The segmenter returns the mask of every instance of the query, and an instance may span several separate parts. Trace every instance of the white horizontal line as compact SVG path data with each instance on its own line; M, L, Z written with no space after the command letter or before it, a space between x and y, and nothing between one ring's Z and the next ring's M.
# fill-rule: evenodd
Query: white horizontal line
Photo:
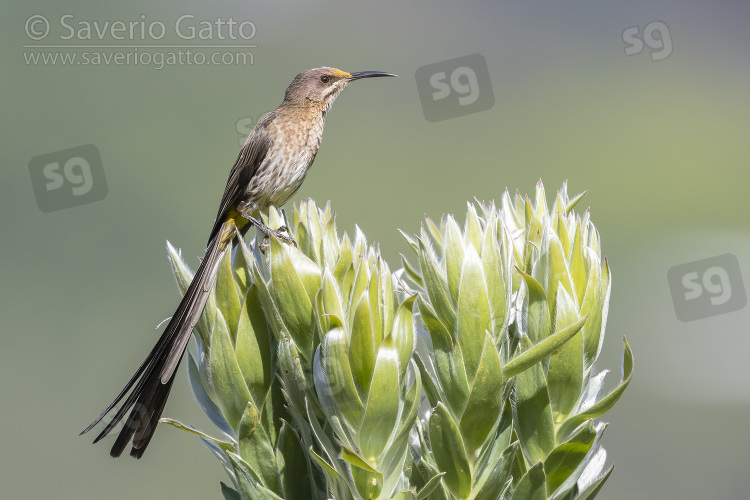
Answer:
M102 48L257 48L259 45L23 45L22 48Z

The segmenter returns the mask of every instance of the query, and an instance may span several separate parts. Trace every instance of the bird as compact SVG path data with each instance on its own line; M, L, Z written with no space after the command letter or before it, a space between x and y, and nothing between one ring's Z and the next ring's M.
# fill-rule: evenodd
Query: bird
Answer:
M261 222L261 214L271 206L280 207L299 189L313 163L321 143L326 115L337 97L351 82L372 77L394 77L398 75L380 71L346 72L332 67L319 67L297 74L286 90L281 105L258 120L241 149L230 173L208 241L205 254L174 314L149 354L114 400L80 435L87 433L98 424L122 401L114 416L95 439L95 444L112 432L125 417L130 412L110 451L111 456L117 459L132 442L130 456L140 459L151 441L167 400L192 331L202 312L216 280L218 263L226 248L236 245L252 226L267 239L271 237L296 245L285 227L272 229Z

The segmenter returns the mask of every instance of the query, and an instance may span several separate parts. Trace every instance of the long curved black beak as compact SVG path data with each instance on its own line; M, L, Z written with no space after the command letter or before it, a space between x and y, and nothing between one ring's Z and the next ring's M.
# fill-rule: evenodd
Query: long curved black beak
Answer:
M390 73L378 71L365 71L363 72L359 72L351 73L351 77L347 77L347 80L352 81L365 78L378 77L397 77L397 75Z

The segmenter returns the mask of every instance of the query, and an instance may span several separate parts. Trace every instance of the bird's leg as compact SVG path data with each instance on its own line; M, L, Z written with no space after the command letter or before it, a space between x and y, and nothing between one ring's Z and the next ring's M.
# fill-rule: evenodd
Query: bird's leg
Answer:
M270 228L257 219L248 214L242 214L242 216L248 220L252 224L261 232L264 234L264 238L261 244L261 250L264 251L264 249L268 247L268 238L272 235L278 239L284 241L297 247L297 244L294 239L289 236L281 233L288 232L288 227L283 226L275 230Z

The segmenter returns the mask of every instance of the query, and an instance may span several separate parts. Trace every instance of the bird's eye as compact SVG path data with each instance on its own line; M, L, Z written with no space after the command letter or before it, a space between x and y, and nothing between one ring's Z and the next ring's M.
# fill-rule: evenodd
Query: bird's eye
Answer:
M326 84L328 83L330 79L329 76L321 76L320 79L321 82Z

